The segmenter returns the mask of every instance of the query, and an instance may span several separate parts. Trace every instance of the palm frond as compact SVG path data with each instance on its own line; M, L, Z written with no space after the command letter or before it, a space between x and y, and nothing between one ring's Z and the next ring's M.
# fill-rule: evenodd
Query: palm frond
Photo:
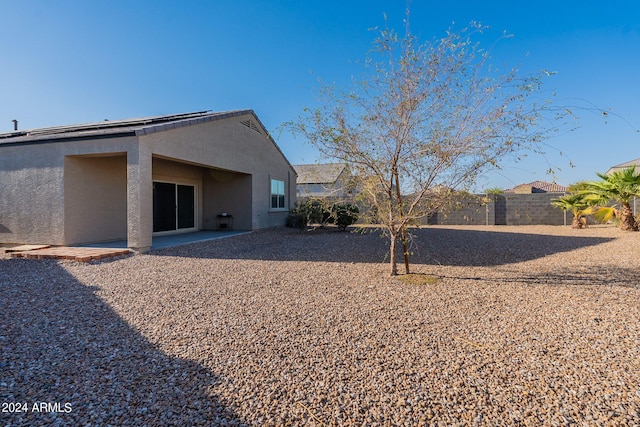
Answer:
M600 222L605 223L618 216L617 215L618 210L614 207L599 207L594 209L593 216L595 216Z

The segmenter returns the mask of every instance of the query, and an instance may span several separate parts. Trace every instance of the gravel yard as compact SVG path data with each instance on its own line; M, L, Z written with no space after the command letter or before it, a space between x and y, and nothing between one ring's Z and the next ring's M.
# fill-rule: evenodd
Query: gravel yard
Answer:
M288 229L275 229L106 261L87 263L16 259L0 256L0 426L186 426L190 425L313 426L442 426L640 425L640 233L624 233L609 225L580 230L554 226L433 227L417 230L412 269L441 278L437 284L407 285L388 275L387 241L376 232L360 234L323 230L303 233Z

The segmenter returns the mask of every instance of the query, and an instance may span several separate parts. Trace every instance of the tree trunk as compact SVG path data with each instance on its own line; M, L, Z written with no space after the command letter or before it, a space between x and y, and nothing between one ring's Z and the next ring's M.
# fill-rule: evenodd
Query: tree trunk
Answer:
M390 248L389 252L391 269L391 275L393 276L398 275L398 272L396 258L396 249L397 235L393 234L390 237Z
M621 203L620 214L620 218L621 224L620 226L623 231L638 231L638 226L636 222L634 217L633 212L629 204L630 203Z
M409 257L407 240L406 233L406 228L403 226L401 229L401 238L403 253L405 269L405 274L410 274L410 270Z
M584 216L578 215L574 215L573 218L571 227L575 229L580 229L587 228L587 224L586 219Z
M410 274L409 261L409 257L407 241L406 234L406 227L403 222L400 229L401 235L401 241L402 245L404 262L405 266L405 274ZM403 219L404 213L401 193L400 186L399 175L396 167L394 171L395 184L398 208L398 212L401 220ZM396 269L396 275L397 273L397 267Z

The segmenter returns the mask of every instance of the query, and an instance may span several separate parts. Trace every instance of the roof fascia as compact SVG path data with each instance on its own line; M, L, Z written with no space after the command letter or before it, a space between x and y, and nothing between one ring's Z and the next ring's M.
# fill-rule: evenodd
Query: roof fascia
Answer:
M165 123L155 124L149 124L151 125L141 127L135 130L135 134L138 136L151 134L157 132L193 125L214 121L240 116L252 113L252 110L240 110L238 111L233 111L222 113L213 113L199 117L194 117Z
M50 143L60 143L74 141L106 139L110 139L131 136L136 136L135 131L130 130L116 133L110 133L89 135L85 135L52 137L49 134L49 137L35 138L31 138L19 141L5 141L7 142L0 141L0 147L11 146L40 145Z

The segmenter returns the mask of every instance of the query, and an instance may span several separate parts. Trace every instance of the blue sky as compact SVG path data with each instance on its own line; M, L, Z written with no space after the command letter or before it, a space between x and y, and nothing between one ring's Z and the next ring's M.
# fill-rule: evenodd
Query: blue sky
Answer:
M29 1L0 0L0 40L2 44L0 75L0 132L12 131L12 119L17 119L21 129L206 110L254 109L292 163L315 163L319 157L307 143L277 130L282 123L295 118L304 107L314 105L318 78L342 86L363 71L357 61L364 57L375 35L369 28L384 25L383 12L388 16L391 26L401 30L406 1L402 0L335 0L121 1ZM515 36L500 43L493 56L495 63L521 67L523 73L545 69L558 72L546 85L556 91L559 104L596 105L611 112L606 125L598 115L579 111L581 129L552 138L548 162L561 167L556 179L561 185L595 177L595 171L606 171L610 166L640 157L640 43L640 3L635 0L510 2L473 0L453 2L413 0L411 19L413 32L423 40L443 35L448 27L461 28L473 19L491 27L485 39L492 42L506 30ZM546 161L533 154L520 163L504 163L502 171L486 174L478 183L477 188L507 187L536 180L549 180ZM569 167L568 158L576 165Z

